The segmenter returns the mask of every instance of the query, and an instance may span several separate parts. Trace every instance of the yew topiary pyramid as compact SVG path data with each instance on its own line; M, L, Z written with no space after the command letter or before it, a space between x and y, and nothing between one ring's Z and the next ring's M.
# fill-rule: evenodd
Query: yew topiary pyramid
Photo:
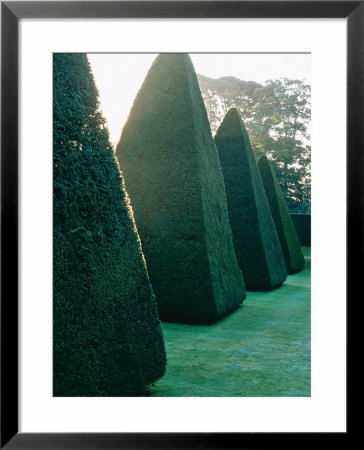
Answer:
M236 256L242 270L247 290L256 291L266 291L280 286L286 278L287 274L282 251L264 189L262 181L254 156L248 135L239 112L236 108L231 108L225 116L215 136L215 142L218 149L222 170L225 182L229 217L233 235Z
M116 152L125 178L126 188L129 193L151 280L156 296L161 318L170 321L201 324L212 323L236 308L245 298L245 287L233 248L231 229L229 225L224 185L216 148L212 137L206 112L192 63L188 54L161 54L155 59L135 100L127 122L124 127Z
M288 273L291 274L298 272L304 267L304 257L300 245L289 211L272 165L265 155L259 158L258 164L264 187L278 235L281 245Z
M54 374L53 383L55 396L124 396L140 394L146 386L157 380L165 371L166 359L163 338L154 295L149 280L139 239L136 231L122 177L104 125L104 121L98 109L98 95L87 59L86 54L54 54L53 65L54 109L54 229L53 233L54 267Z

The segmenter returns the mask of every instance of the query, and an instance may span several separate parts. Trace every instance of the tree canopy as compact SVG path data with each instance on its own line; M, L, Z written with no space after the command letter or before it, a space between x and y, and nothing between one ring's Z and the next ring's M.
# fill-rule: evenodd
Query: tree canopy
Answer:
M233 77L224 77L216 80L199 75L199 82L213 131L217 129L227 111L234 106L239 110L250 137L256 159L264 154L269 158L273 166L288 207L291 212L310 212L311 178L311 153L309 129L311 111L310 106L310 86L300 80L282 79L268 81L263 85L251 81L246 82Z

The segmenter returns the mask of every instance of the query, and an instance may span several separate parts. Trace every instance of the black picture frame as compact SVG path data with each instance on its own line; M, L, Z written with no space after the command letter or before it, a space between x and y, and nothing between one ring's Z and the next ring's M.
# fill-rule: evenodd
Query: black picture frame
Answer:
M185 448L260 448L277 443L281 446L303 444L310 438L310 433L302 434L298 438L297 433L283 435L279 433L98 433L18 433L18 181L18 22L20 18L233 18L347 18L347 225L347 301L356 292L363 273L363 194L364 88L364 1L150 1L79 1L63 2L1 1L1 218L1 448L18 449L68 449ZM337 443L348 438L349 427L346 433L334 433ZM321 435L326 439L327 435L316 432L315 441Z

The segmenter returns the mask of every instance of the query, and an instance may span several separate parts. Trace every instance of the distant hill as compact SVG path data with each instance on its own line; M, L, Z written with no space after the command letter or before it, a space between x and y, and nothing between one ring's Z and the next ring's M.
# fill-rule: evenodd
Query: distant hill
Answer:
M228 89L232 91L238 91L247 95L251 96L256 88L262 87L262 85L256 82L252 81L244 81L232 76L226 76L216 79L205 76L201 74L197 74L197 75L201 90L207 89L216 90Z

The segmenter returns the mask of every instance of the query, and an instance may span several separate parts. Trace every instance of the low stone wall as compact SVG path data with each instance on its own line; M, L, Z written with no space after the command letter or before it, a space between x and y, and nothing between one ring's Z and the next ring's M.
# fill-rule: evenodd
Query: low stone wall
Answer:
M303 214L291 213L291 217L295 227L299 240L301 245L311 246L311 214Z

